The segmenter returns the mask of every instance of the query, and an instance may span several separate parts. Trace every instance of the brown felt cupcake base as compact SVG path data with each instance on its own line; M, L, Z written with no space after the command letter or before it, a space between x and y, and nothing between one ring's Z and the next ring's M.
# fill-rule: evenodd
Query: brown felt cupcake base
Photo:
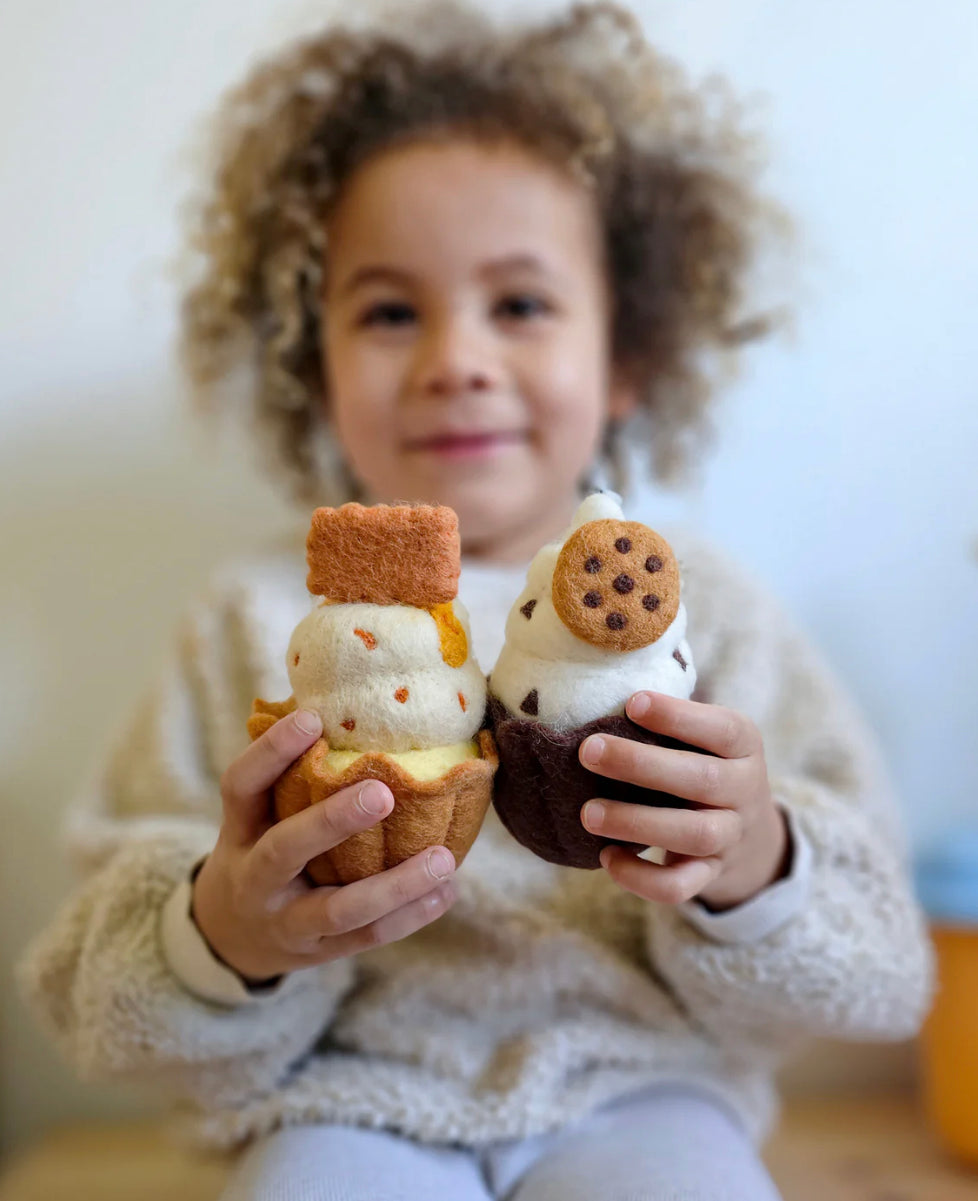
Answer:
M682 742L644 729L623 716L602 717L564 733L545 725L513 717L497 699L491 700L490 711L499 759L493 802L502 823L517 840L540 857L558 865L589 869L600 868L599 852L613 840L595 836L585 829L580 816L583 805L594 796L653 806L692 808L691 803L672 795L613 780L588 770L579 762L578 747L590 734L605 733L649 744L702 753L709 753Z
M392 812L379 824L353 835L338 846L310 861L306 869L308 877L319 885L340 885L360 880L396 865L432 845L446 845L460 865L474 842L490 804L493 780L498 762L492 733L484 729L478 735L480 757L455 765L437 779L418 781L385 753L367 752L338 774L327 765L328 742L322 737L281 776L274 789L274 809L279 821L364 779L379 779L391 789L395 802ZM256 700L248 726L251 737L256 739L267 726L289 711L289 702L278 703Z

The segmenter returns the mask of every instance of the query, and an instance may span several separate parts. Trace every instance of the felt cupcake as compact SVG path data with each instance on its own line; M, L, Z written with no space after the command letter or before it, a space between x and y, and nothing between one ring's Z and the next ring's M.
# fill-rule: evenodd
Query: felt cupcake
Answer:
M657 745L697 749L639 727L623 714L626 700L643 688L688 700L695 686L696 674L686 632L679 566L668 541L644 524L626 520L615 495L597 492L581 502L565 539L542 547L530 565L525 587L508 614L505 643L489 679L490 707L500 762L493 802L504 825L523 844L546 860L571 867L599 868L599 851L609 841L590 834L581 824L580 811L586 801L596 796L638 803L686 806L677 797L602 777L581 765L577 750L587 735L603 732Z
M394 794L395 807L384 821L310 861L307 874L318 884L345 884L385 870L435 843L447 846L460 864L478 834L489 804L497 759L492 735L483 726L486 708L486 679L472 654L467 612L456 598L460 563L457 517L448 507L349 504L315 510L307 542L307 588L316 601L292 634L285 659L293 694L284 703L255 699L247 730L254 740L283 715L300 708L318 712L324 728L321 738L281 777L274 790L275 814L279 820L368 777L385 782Z

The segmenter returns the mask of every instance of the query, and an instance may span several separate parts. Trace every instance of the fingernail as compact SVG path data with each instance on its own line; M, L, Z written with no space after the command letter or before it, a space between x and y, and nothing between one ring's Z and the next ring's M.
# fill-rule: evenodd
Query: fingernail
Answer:
M428 856L426 865L429 872L435 879L444 879L453 871L455 864L450 853L439 848L431 851Z
M582 761L587 764L596 764L600 760L605 748L605 739L600 736L591 736L586 739L582 745L580 755Z
M630 698L627 708L629 716L640 718L644 716L649 710L651 706L651 700L647 693L640 692Z
M319 734L322 730L322 723L317 713L312 711L304 710L300 710L295 713L293 718L295 726L305 735Z
M599 829L602 823L603 823L606 811L605 805L601 802L596 800L591 800L584 806L583 813L583 822L586 827L593 830Z
M389 798L387 790L380 784L373 782L365 783L360 789L357 798L357 803L364 812L372 816L379 816L388 812Z

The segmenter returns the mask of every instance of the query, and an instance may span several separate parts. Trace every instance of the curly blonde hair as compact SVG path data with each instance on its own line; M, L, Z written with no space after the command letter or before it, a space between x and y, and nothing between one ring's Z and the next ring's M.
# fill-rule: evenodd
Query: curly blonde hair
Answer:
M284 470L294 501L319 504L336 485L338 454L328 435L319 307L329 218L353 172L368 159L395 144L447 135L513 141L573 173L593 192L603 233L613 305L611 342L614 364L639 390L656 476L673 482L709 436L709 407L720 378L732 376L738 346L769 331L771 320L746 313L751 268L771 234L790 228L783 211L756 189L759 140L745 129L740 110L722 79L693 88L679 68L649 45L635 16L614 2L581 3L536 22L500 26L464 0L401 0L400 5L374 5L366 21L346 17L263 61L221 102L214 117L207 189L189 209L187 245L197 272L182 301L180 350L195 402L205 413L243 405L241 386L221 388L243 366L250 372L253 425L271 466ZM617 464L613 437L604 450Z

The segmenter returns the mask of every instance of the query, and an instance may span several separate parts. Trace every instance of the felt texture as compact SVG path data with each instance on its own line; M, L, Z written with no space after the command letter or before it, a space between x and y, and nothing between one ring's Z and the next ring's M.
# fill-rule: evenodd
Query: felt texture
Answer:
M436 779L457 764L481 757L478 741L467 741L440 747L389 754L388 757L414 779L420 781ZM335 773L339 773L354 763L365 752L329 750L326 757L326 766Z
M318 885L342 885L388 869L434 844L446 845L460 865L474 842L491 801L493 779L498 763L493 735L483 728L477 738L479 756L456 763L434 779L418 780L389 755L368 751L337 773L329 767L330 744L322 737L283 773L272 790L275 819L281 820L331 796L336 791L367 779L379 779L391 789L395 802L393 810L382 822L345 840L342 844L308 862L306 873ZM256 698L247 726L252 740L295 706L294 701L267 702Z
M432 606L429 610L438 631L442 659L449 667L460 667L468 656L468 641L466 632L454 611L451 603Z
M686 635L687 614L677 591L674 617L652 642L628 651L616 646L587 641L571 630L555 609L554 591L568 547L578 547L579 564L577 593L582 611L591 611L582 598L601 587L600 579L610 581L609 594L628 603L638 590L637 585L629 589L621 575L634 579L633 566L624 571L623 565L646 560L658 546L663 564L676 559L660 536L639 523L625 522L616 498L607 492L587 497L577 509L566 543L553 542L540 549L529 566L526 586L509 611L504 645L490 674L490 692L510 710L565 732L595 718L623 713L628 696L643 688L686 699L693 693L697 677ZM611 565L585 570L588 560L608 553L615 556ZM661 603L653 614L641 607L644 616L661 624L665 611ZM599 544L583 540L599 528ZM609 638L629 631L608 631ZM665 569L648 574L659 578ZM585 588L579 580L592 581ZM564 570L565 583L571 573Z
M625 703L634 692L645 689L684 699L689 699L695 686L696 674L689 645L684 638L673 639L685 625L685 612L677 615L676 631L660 642L627 655L618 655L608 664L581 663L573 659L556 660L537 656L518 643L507 640L494 667L490 680L490 691L514 713L519 712L560 730L569 730L597 717L624 713ZM676 657L681 654L685 669Z
M579 762L578 749L582 741L593 733L605 733L649 744L709 754L702 749L641 728L623 716L602 717L566 732L512 715L498 700L490 701L490 718L498 749L499 761L492 802L504 826L519 842L544 860L563 866L592 870L600 867L599 853L603 847L617 841L592 835L581 823L581 809L588 800L598 797L661 807L692 808L691 803L664 792L644 789L629 783L611 780L587 769Z
M296 711L298 707L295 700L294 696L290 696L285 702L269 702L255 698L253 704L252 711L247 720L247 730L250 740L255 741L280 719Z
M290 684L299 706L318 713L331 748L361 751L400 752L471 740L483 722L486 700L486 681L478 662L467 655L470 642L468 616L460 601L451 601L432 612L406 605L338 604L318 605L294 628L285 657Z
M586 522L572 533L561 550L553 573L552 598L557 615L577 637L595 646L614 651L634 651L659 639L674 621L680 602L680 580L678 564L667 541L642 523L608 519Z
M297 706L319 713L324 735L280 777L273 788L275 813L279 820L364 779L381 779L395 796L395 809L383 823L357 835L308 864L307 874L319 884L345 884L393 866L435 842L446 844L460 863L475 838L489 804L497 759L491 734L481 730L486 708L486 680L477 662L469 657L470 634L466 609L455 599L460 562L457 521L453 510L426 506L348 506L316 510L307 542L308 590L324 598L294 627L285 657L293 694L285 703L255 700L247 728L253 740Z
M423 609L449 602L456 596L460 566L460 543L456 513L446 506L366 506L351 502L336 508L318 508L314 512L306 544L308 568L307 587L310 593L338 603L367 603L385 605L408 605Z

